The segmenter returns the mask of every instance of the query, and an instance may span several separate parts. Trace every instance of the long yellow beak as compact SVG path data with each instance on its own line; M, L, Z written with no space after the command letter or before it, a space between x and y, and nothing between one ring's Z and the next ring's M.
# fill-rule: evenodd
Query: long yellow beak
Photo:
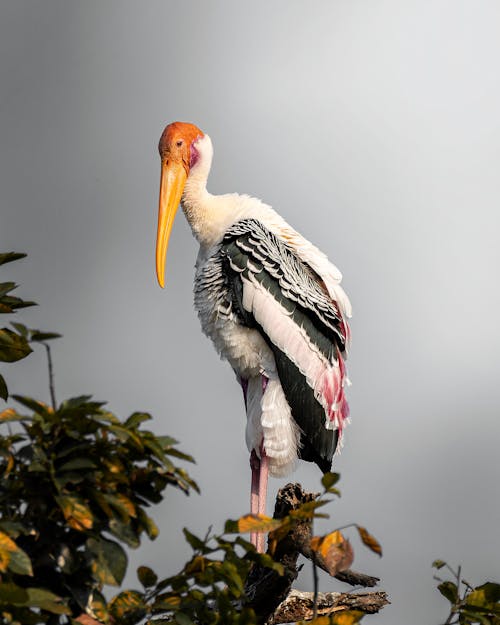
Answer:
M180 203L187 177L187 174L182 162L162 160L159 205L157 238L156 249L156 271L159 284L163 289L165 282L165 266L168 244L172 227L177 209Z

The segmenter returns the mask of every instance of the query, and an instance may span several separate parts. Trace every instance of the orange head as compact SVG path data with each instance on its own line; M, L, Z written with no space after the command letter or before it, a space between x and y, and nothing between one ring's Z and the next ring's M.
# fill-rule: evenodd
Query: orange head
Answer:
M204 136L203 132L193 124L181 122L173 122L166 127L162 134L159 144L159 149L161 160L161 175L156 253L156 268L159 285L164 286L165 265L168 243L175 215L180 202L190 168L195 164L199 156L194 144L197 139Z

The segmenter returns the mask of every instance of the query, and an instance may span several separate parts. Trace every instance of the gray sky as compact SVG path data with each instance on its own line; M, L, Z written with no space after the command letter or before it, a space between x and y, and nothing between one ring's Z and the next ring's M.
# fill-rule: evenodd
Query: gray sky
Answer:
M162 536L133 555L128 583L136 586L134 568L147 562L163 576L173 572L188 556L180 534L183 525L199 532L247 512L250 475L244 437L244 413L241 392L228 365L221 362L200 330L192 305L192 284L196 245L182 214L177 219L170 244L166 291L157 286L154 273L154 248L159 175L158 139L165 124L175 120L194 122L212 137L215 153L209 190L247 192L267 201L339 266L353 304L353 344L349 361L352 424L335 467L342 475L342 499L330 507L331 525L319 525L318 532L354 520L368 527L385 547L382 561L362 548L353 534L357 569L380 576L393 604L370 623L417 625L441 623L447 610L432 581L431 561L437 557L463 564L465 577L475 583L499 577L499 465L500 417L498 309L500 158L500 5L496 1L422 0L198 2L2 1L0 7L0 249L29 252L28 260L6 267L1 277L21 282L19 294L35 299L41 306L18 315L20 322L65 334L54 351L58 398L89 391L124 417L137 408L153 412L155 432L174 434L199 462L192 472L202 488L202 497L170 494L155 514ZM11 390L48 398L44 358L41 352L7 370ZM292 478L315 490L320 478L317 468L305 463ZM311 572L307 565L297 586L311 588ZM346 588L322 577L322 590ZM272 480L270 501L282 481Z

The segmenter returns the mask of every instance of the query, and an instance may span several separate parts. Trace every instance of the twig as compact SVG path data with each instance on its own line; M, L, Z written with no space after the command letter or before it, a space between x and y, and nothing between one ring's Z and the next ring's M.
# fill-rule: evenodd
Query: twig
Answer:
M313 619L316 619L318 614L318 574L316 565L315 561L312 561L313 571L313 581L314 587L313 585L314 590L313 595Z
M52 407L55 412L57 409L55 390L54 377L53 370L53 366L50 347L47 343L43 343L47 353L48 364L49 378L49 387Z
M348 570L337 573L335 576L336 579L352 586L373 587L377 585L380 580L379 578L371 576L348 569Z

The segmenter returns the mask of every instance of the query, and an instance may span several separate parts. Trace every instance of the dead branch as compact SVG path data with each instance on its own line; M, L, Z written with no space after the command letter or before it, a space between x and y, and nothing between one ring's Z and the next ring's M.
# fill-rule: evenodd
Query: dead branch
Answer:
M349 610L355 610L367 613L376 613L389 603L386 592L375 592L355 594L343 593L318 593L317 616L326 616ZM313 593L293 590L277 609L267 622L267 625L275 625L305 620L313 620Z
M283 538L271 532L269 542L273 549L272 558L284 566L284 575L256 565L251 570L247 580L245 589L248 600L247 605L255 610L259 623L283 623L296 620L307 620L312 618L313 606L312 593L302 593L290 589L300 569L297 565L298 556L302 555L314 562L321 568L341 581L354 585L375 586L379 579L349 570L338 572L332 563L326 562L318 552L311 549L312 528L311 519L305 519L297 522ZM323 609L331 612L322 612L318 602L318 615L350 609L355 609L366 612L377 612L388 601L384 592L351 595L346 593L332 593L320 594ZM300 484L288 484L278 492L275 505L274 518L282 518L301 505L317 498L317 494L304 492ZM284 614L289 620L275 620L284 618ZM291 617L292 612L298 616Z

